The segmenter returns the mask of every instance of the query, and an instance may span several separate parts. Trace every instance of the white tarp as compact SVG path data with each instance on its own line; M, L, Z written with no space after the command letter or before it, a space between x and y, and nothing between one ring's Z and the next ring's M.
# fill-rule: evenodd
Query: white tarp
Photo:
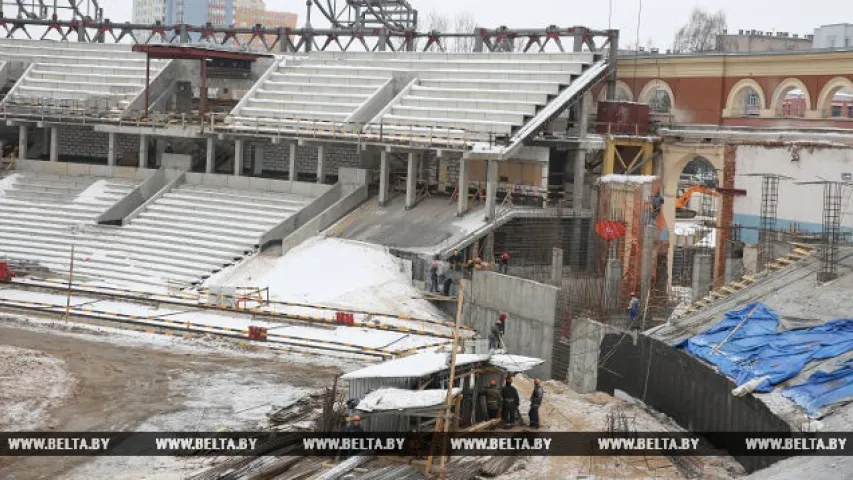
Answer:
M450 357L448 353L426 352L406 357L391 360L348 373L342 376L343 379L374 378L420 378L449 368ZM457 354L456 359L457 366L488 360L489 355L465 354Z
M517 373L527 371L535 367L544 363L544 359L516 355L502 354L491 355L488 363L512 373Z
M392 388L383 388L370 393L361 400L355 410L366 412L388 411L425 408L442 405L446 400L447 389L419 390L408 390ZM454 396L460 393L462 389L454 388L453 391Z

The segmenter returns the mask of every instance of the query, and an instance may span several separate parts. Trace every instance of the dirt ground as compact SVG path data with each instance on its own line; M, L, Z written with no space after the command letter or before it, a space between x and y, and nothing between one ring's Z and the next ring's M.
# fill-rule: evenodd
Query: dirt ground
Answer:
M630 428L637 431L678 431L677 425L668 418L659 418L632 404L603 393L579 394L569 389L567 385L554 381L543 382L545 396L540 411L541 430L569 432L594 431L608 431L608 415L625 418ZM604 457L556 457L531 457L500 478L504 480L533 480L559 478L605 478L612 479L655 478L685 478L667 457L618 456ZM702 478L727 479L742 476L742 469L733 459L726 457L698 457L702 472ZM514 382L521 398L521 413L526 422L533 385L530 379L518 376Z
M174 415L187 408L188 391L197 383L219 376L223 381L208 387L225 399L226 405L199 405L200 413L191 418L201 418L207 409L225 411L251 406L269 395L269 390L257 390L240 402L241 392L256 387L260 382L272 383L279 388L313 389L330 386L337 369L332 368L286 363L276 359L236 355L232 352L186 352L113 344L107 334L101 340L89 335L78 336L41 329L27 329L2 326L0 330L0 345L32 350L61 360L73 381L68 395L47 411L40 422L42 430L79 431L132 430L153 424L147 420L154 418L171 418L170 422L153 422L154 427L181 427L182 417ZM57 478L86 462L86 458L75 457L13 458L0 458L0 478ZM0 377L10 375L0 363ZM197 421L195 425L184 425L184 429L191 429L204 424Z

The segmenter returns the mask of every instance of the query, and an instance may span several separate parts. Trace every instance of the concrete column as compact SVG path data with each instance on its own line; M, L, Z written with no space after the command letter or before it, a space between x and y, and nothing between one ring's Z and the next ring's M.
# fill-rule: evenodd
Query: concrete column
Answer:
M255 146L254 150L253 159L253 174L258 176L262 175L263 171L263 165L265 153L265 150L263 146Z
M414 207L416 199L417 175L419 155L415 153L408 153L408 167L406 181L406 189L405 208L408 210Z
M140 135L140 143L138 164L139 168L146 168L148 160L148 139L147 135Z
M642 306L647 304L651 286L654 260L654 252L655 240L657 236L657 231L655 226L650 224L645 228L642 246L642 254L641 275L640 277L641 285L639 294ZM646 326L644 317L641 330L645 330Z
M383 149L380 155L380 168L379 191L378 202L380 206L384 206L388 204L389 200L389 179L390 169L388 156L388 152Z
M609 311L614 311L618 309L618 305L622 284L622 269L621 262L615 258L608 258L605 271L605 290L604 294L605 300L605 308Z
M587 249L586 266L588 271L594 271L596 268L596 260L597 256L596 249L597 243L599 239L595 230L595 224L598 220L598 189L590 189L589 193L590 211L590 226L588 230L587 241Z
M468 211L468 175L467 162L464 158L460 158L459 162L458 195L457 212L457 216L462 216Z
M693 302L697 301L705 296L709 293L712 282L713 264L713 257L708 254L696 254L694 258L692 286L692 290Z
M486 221L493 221L496 216L496 196L498 177L498 162L493 160L489 160L487 168L487 178L486 201Z
M27 155L28 137L28 129L27 125L19 125L19 139L18 154L18 158L22 159L26 159Z
M296 154L296 149L297 145L294 143L289 144L289 173L288 171L289 180L293 182L297 180Z
M240 139L236 139L234 143L234 175L239 177L242 173L243 168L244 150L244 140Z
M108 151L107 162L108 166L114 166L116 163L116 133L111 131L108 135ZM51 145L51 161L56 161L53 159L54 143L53 138L56 137L54 133L56 129L54 128L52 132Z
M552 262L551 281L552 285L559 287L563 286L562 285L563 271L563 250L560 248L553 248L552 253Z
M59 152L59 143L58 128L53 126L50 130L50 144L49 157L51 162L58 162ZM108 165L115 165L114 159L115 155L114 154L115 148L114 143L114 134L110 134L110 139L112 140L110 144L110 151L114 153L111 157L108 157ZM113 158L113 162L109 163L109 158Z
M215 168L215 140L212 136L206 139L206 156L205 173L213 173Z
M324 145L317 146L317 183L324 183L325 179L325 170Z

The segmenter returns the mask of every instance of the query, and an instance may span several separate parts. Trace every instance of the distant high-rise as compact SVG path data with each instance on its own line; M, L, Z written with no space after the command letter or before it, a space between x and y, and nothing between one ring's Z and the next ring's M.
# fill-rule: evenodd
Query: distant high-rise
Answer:
M295 13L271 11L267 10L263 0L134 0L132 22L140 24L152 24L158 21L170 25L178 24L199 25L210 24L220 26L250 27L256 24L260 24L272 28L296 26L297 17Z

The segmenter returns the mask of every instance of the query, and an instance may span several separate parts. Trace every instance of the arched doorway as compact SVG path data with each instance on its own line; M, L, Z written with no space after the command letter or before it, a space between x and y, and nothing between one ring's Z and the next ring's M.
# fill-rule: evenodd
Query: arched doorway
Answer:
M753 80L749 79L744 79L735 84L730 91L723 117L751 117L760 115L766 104L763 90L759 84Z
M837 77L827 82L822 91L818 101L817 108L822 118L853 118L853 81L843 77Z
M695 287L696 274L705 274L700 280L699 288L704 289L713 284L713 269L708 269L701 272L693 272L697 255L705 255L713 259L715 254L717 237L715 227L719 206L719 198L714 189L720 184L720 177L713 164L709 159L701 155L695 155L684 164L679 176L676 201L675 222L672 233L675 237L672 262L672 285L682 287ZM708 291L692 292L694 299L705 295Z
M800 118L805 117L807 111L812 110L812 101L809 90L800 80L793 78L789 78L780 83L774 92L770 107L775 117L789 117Z

